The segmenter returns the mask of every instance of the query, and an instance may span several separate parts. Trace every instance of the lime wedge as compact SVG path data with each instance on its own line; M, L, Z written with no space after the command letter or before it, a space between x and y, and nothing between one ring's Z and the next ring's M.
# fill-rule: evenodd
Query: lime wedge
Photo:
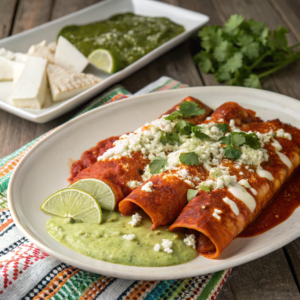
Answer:
M104 49L98 49L96 50L95 50L89 54L88 58L90 61L92 63L98 68L110 74L112 74L118 71L119 69L120 64L118 56L112 51Z
M91 178L86 178L88 179L83 179L76 182L69 186L69 188L73 188L81 190L93 196L99 203L101 207L102 208L107 210L112 211L115 209L116 203L115 196L112 190L107 184L100 180Z
M96 199L87 193L78 189L68 188L59 191L48 197L40 207L44 212L52 214L57 216L64 217L70 217L77 221L83 221L81 222L100 224L102 219L102 212L100 207Z

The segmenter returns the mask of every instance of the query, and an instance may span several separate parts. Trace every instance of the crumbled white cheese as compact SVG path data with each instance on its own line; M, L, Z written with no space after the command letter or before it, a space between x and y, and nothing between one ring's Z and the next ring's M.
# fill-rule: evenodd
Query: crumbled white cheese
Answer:
M151 188L153 185L154 184L150 181L148 182L140 189L146 192L152 192L153 190Z
M177 174L182 178L180 179L184 179L183 180L187 178L189 174L187 170L186 169L182 169L178 171L177 170Z
M211 117L207 117L206 120L211 120L212 118Z
M161 246L158 244L157 243L154 247L154 251L158 251L156 252L160 251Z
M164 248L164 252L168 253L172 253L174 251L170 248L172 248L172 243L173 245L172 241L171 241L168 239L162 239L162 247Z
M243 172L239 172L239 175L243 175L244 173Z
M218 209L215 208L214 210L214 214L213 212L212 216L219 220L222 218L218 215L221 213L222 213L222 211Z
M235 127L235 120L233 119L231 119L229 123L230 128L231 127Z
M127 235L123 235L123 239L130 241L135 239L136 235L134 234L129 234Z
M128 222L129 225L130 223L132 227L134 227L140 224L142 217L142 216L137 213L136 212L133 216L132 214L132 221Z
M191 235L186 234L186 238L183 240L186 245L192 247L194 250L196 247L196 242L195 235L193 234L189 234Z
M134 189L141 185L143 183L141 182L132 180L132 181L127 182L127 186L130 188Z
M279 137L285 138L291 140L292 140L292 138L291 134L284 131L284 129L280 129L276 132L276 136Z

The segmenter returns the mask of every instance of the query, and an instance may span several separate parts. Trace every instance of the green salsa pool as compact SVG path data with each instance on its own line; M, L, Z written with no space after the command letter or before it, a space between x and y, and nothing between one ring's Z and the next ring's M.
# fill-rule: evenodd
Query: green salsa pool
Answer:
M102 48L113 51L118 54L120 61L121 69L129 65L151 51L184 31L184 27L177 24L166 18L158 18L135 15L132 13L125 13L114 16L107 20L80 26L75 25L67 26L61 29L58 36L62 35L67 39L86 56L96 49Z
M197 251L191 247L187 246L183 241L186 236L182 233L168 231L166 227L161 227L153 231L151 229L152 222L148 216L142 213L142 221L140 225L136 227L132 227L129 223L132 219L131 217L125 217L116 212L103 212L103 219L101 225L85 223L72 223L69 218L53 217L47 221L46 225L48 233L60 243L75 251L90 257L108 262L126 265L153 267L167 266L181 264L189 261L198 256ZM170 239L173 243L172 247L173 253L168 254L161 249L160 251L154 251L154 245L162 243L162 239ZM128 235L135 234L136 238L130 241L124 239L122 235Z

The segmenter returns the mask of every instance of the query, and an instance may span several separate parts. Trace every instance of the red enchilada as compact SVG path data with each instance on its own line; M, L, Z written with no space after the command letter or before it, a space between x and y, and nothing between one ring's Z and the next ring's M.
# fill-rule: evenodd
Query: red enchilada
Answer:
M244 108L233 102L223 104L211 114L212 110L196 99L188 97L159 118L131 133L101 141L97 146L85 152L80 160L72 164L70 182L74 183L85 179L94 178L107 184L116 198L117 208L123 216L131 216L138 225L141 217L137 212L143 211L148 216L153 229L169 226L169 234L174 230L176 236L180 230L187 233L184 242L188 247L196 248L198 253L208 258L217 258L220 254L256 217L271 200L274 195L300 164L300 130L276 120L264 122L252 111ZM159 251L163 246L166 253L173 253L171 240L163 240L162 245L156 244L153 251ZM126 238L131 239L130 234Z

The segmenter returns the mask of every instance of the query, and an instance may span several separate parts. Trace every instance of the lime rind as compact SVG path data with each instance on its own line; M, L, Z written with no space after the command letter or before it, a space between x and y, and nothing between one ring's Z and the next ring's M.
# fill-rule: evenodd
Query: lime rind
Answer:
M109 185L108 185L104 182L100 180L92 178L86 178L88 179L83 179L76 182L69 186L69 188L73 188L81 190L93 196L99 203L101 208L105 209L109 211L113 211L115 209L116 203L115 196L112 190Z
M120 61L117 54L113 51L105 49L96 49L89 54L88 58L92 64L93 64L98 68L110 74L112 74L116 72L120 69Z
M91 223L100 224L102 219L102 213L101 208L97 200L92 196L84 191L77 189L72 188L68 188L59 191L53 194L44 201L40 208L45 212L54 215L62 217L69 217L75 220L87 223Z

